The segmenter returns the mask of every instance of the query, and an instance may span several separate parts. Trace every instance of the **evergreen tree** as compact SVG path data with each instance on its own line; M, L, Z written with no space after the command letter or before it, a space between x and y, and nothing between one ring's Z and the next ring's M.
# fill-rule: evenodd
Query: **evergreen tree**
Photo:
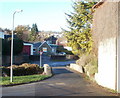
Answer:
M29 41L35 41L38 35L38 31L37 24L33 24L31 30L30 34L29 35Z
M93 17L91 13L92 9L91 11L93 4L94 6L95 2L88 2L84 0L80 2L81 1L78 1L74 2L73 6L74 12L69 13L71 14L65 14L68 16L67 21L69 25L68 29L69 27L69 30L64 32L66 32L66 37L68 41L68 45L72 47L73 51L72 52L76 55L81 56L81 54L91 53L90 52L92 48L92 45L91 30L92 17Z

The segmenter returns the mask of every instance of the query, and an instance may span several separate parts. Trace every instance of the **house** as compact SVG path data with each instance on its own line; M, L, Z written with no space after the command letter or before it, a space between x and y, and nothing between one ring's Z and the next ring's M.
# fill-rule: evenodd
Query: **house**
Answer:
M53 36L51 36L45 39L44 40L49 44L56 44L57 38Z
M41 42L36 42L34 43L33 44L33 55L36 55L40 53L37 53L37 51L38 47L43 43Z
M58 45L54 44L48 44L50 45L52 49L52 53L55 54L57 53L57 49Z
M72 47L70 47L67 45L68 41L67 43L67 38L64 36L60 37L59 37L56 42L56 43L58 46L61 45L66 49L69 51L72 51Z
M31 43L25 42L22 44L24 44L22 53L25 55L33 55L33 44Z
M67 38L64 36L60 37L59 37L56 42L57 45L61 45L65 47L66 45L67 47Z
M0 38L4 39L4 32L0 31Z
M7 39L12 37L12 35L6 34L4 35L4 39ZM17 38L17 35L13 35L13 38Z
M40 43L42 42L35 42L33 45L34 56L35 55L39 55L41 50L43 53L44 54L51 54L52 53L52 49L50 45L45 41L44 42Z
M1 28L0 31L0 38L4 39L4 32Z

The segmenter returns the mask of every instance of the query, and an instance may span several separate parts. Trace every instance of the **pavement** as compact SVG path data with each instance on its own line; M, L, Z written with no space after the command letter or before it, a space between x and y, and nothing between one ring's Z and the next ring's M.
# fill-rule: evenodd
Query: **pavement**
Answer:
M2 90L2 96L116 96L116 94L112 93L109 91L90 82L84 78L83 79L82 75L64 66L60 67L52 67L52 71L53 69L54 76L48 79L38 82L27 84L21 85L10 87L3 87Z

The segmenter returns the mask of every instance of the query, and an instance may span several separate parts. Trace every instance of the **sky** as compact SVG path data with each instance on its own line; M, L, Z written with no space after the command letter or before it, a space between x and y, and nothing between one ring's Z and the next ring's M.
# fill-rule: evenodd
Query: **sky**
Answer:
M13 14L16 10L20 9L24 11L23 12L15 14L14 23L15 27L19 25L29 25L31 27L33 23L36 23L38 27L39 31L43 31L41 30L48 31L61 31L61 28L67 28L66 16L65 13L69 13L71 12L73 8L72 7L73 1L71 0L1 0L0 3L0 27L4 29L5 28L12 29Z

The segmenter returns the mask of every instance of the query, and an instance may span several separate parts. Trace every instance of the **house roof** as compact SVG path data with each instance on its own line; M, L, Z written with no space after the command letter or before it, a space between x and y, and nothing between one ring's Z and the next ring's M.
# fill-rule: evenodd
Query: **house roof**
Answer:
M29 42L25 42L25 40L23 44L26 45L34 46L33 45L33 43Z
M108 1L106 0L100 0L99 2L95 4L92 8L93 9L100 7L105 1Z
M38 47L43 43L41 42L35 42L34 44L33 42L33 47Z
M46 41L51 40L57 40L57 38L53 36L51 36L45 39Z
M24 41L24 43L33 44L32 42L28 42Z
M12 35L4 35L4 38L7 39L12 37ZM13 35L14 38L17 38L17 35Z
M39 48L46 43L51 49L51 46L45 41L43 42L42 42L40 46L39 47Z
M54 44L48 44L52 47L58 47L58 45Z

